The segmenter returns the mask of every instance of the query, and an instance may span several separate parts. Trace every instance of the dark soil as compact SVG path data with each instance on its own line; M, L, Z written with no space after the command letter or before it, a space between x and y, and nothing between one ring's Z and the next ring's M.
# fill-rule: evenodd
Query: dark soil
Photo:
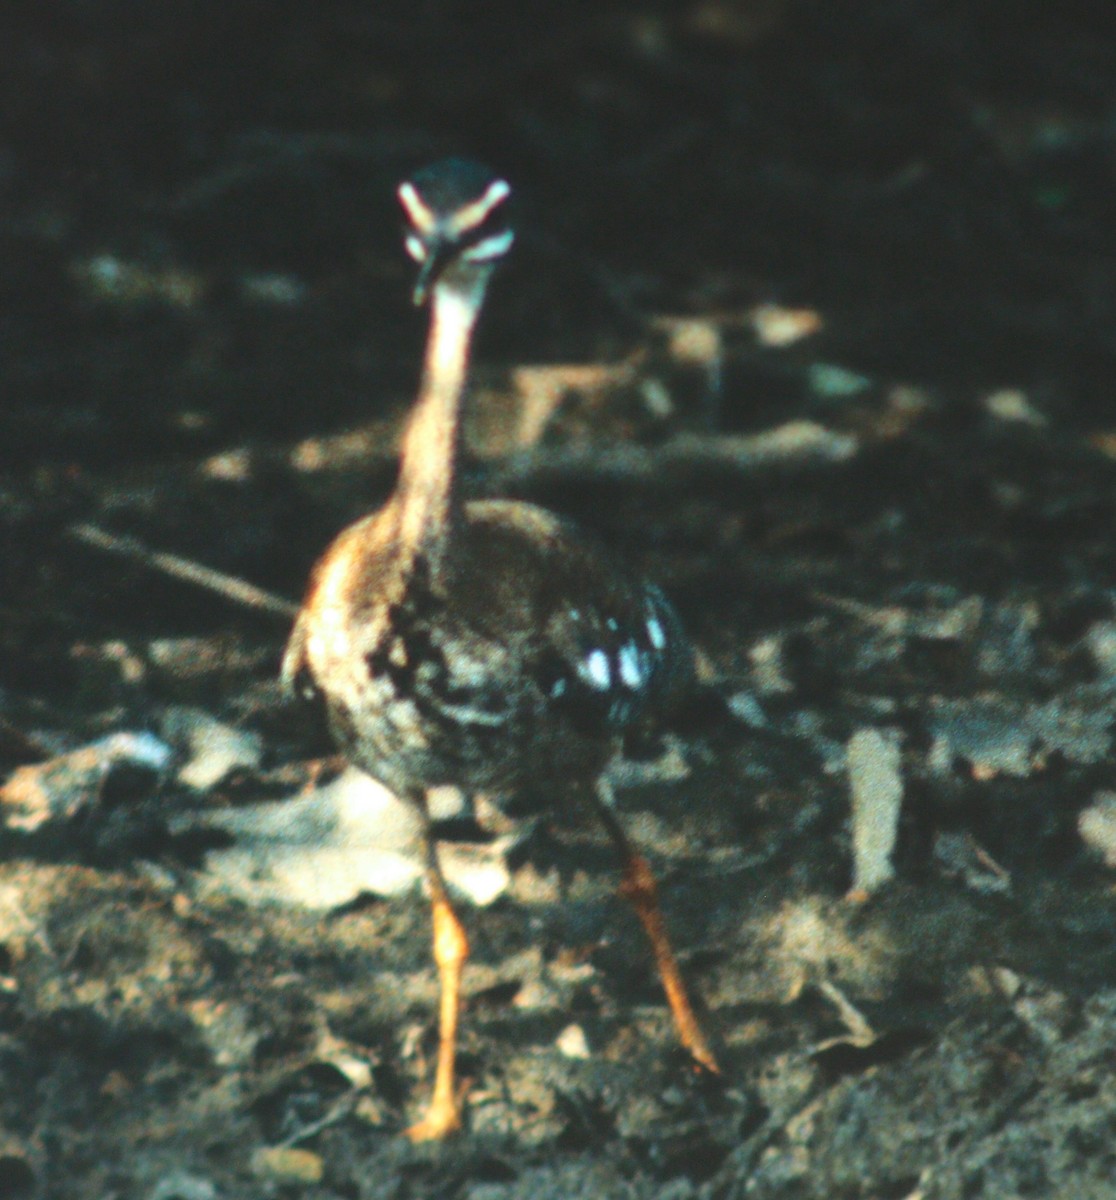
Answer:
M176 771L114 770L30 819L11 802L0 841L0 1196L160 1200L634 1197L865 1200L1112 1196L1116 1190L1116 964L1111 719L1116 690L1116 222L1116 48L1106 4L725 1L667 4L127 3L7 3L0 27L0 779L113 733L164 732L168 709L184 705L261 739L263 758L210 787L188 787ZM695 639L706 689L660 742L629 748L641 764L620 805L658 871L666 913L725 1066L723 1079L698 1078L677 1047L637 925L618 899L606 839L576 812L549 812L515 853L507 894L466 916L474 941L463 1046L469 1129L446 1145L414 1147L399 1135L429 1092L435 989L422 897L362 898L325 914L203 889L209 842L180 818L298 792L330 747L280 695L274 678L288 623L75 539L86 522L295 598L330 536L385 496L422 345L392 192L407 171L449 152L491 161L517 186L521 237L494 290L477 355L471 484L477 495L516 494L568 513L665 586ZM903 804L892 881L855 897L846 749L867 728L900 745ZM526 436L533 364L577 364L591 369ZM765 432L787 426L814 440L760 453Z

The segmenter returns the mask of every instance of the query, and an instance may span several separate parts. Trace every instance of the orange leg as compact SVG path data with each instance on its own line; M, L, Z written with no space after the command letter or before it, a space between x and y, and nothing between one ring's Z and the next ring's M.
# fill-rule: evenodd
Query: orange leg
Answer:
M596 809L618 852L622 869L620 892L633 906L651 944L659 976L663 986L680 1042L688 1049L698 1063L714 1073L719 1073L719 1067L693 1010L666 928L658 902L656 882L647 860L633 849L611 806L604 782L599 785L603 795L594 796Z
M427 875L432 901L433 933L433 950L440 981L439 1038L437 1062L433 1094L425 1116L406 1131L412 1141L440 1140L461 1128L461 1113L455 1074L456 1043L459 1018L462 971L470 951L465 929L449 900L434 845L427 839Z

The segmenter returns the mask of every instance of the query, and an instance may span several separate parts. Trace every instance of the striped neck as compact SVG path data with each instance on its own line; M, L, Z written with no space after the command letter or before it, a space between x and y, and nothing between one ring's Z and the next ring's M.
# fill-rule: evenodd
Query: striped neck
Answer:
M436 568L460 509L458 476L461 412L472 338L490 270L472 272L472 279L437 283L431 297L431 319L419 396L403 436L396 499L399 516L400 543L416 552L421 548Z

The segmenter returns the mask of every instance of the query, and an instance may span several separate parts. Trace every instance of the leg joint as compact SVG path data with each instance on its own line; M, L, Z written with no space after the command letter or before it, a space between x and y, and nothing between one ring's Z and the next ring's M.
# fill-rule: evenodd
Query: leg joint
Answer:
M657 884L647 860L641 854L632 854L625 864L619 889L620 893L625 899L639 907L651 906L657 903Z
M464 963L469 954L469 943L465 929L456 913L448 901L444 899L436 899L433 903L433 948L435 961L439 966Z

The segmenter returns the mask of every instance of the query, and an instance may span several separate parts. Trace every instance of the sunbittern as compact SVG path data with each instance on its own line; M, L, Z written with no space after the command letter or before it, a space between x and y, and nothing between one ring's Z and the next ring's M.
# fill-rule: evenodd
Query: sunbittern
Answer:
M333 737L352 762L416 807L424 820L427 880L433 907L434 950L441 986L438 1059L432 1099L424 1118L408 1131L413 1140L441 1138L461 1127L455 1060L462 969L469 952L467 936L448 895L429 821L427 789L451 783L466 792L510 793L545 779L588 797L619 853L623 893L632 903L649 937L680 1040L701 1065L716 1072L716 1061L694 1014L661 918L652 871L623 832L601 775L624 728L659 708L691 671L691 652L673 609L656 587L626 574L565 521L531 504L508 501L464 502L459 479L461 408L472 336L492 272L515 239L507 214L510 185L476 163L448 159L401 184L398 194L409 223L405 247L419 265L414 302L430 304L431 320L419 395L403 438L397 487L385 506L344 529L317 563L284 656L283 677L289 686L324 703Z

